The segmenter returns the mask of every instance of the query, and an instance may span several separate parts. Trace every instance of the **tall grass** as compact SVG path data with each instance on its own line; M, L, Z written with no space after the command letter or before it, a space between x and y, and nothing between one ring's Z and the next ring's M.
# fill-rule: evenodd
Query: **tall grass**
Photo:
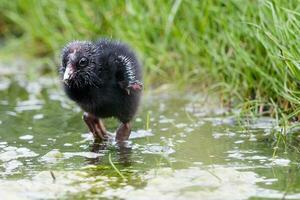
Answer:
M254 108L259 112L265 112L278 117L285 116L285 119L291 119L300 115L299 82L300 78L299 61L300 53L298 49L300 45L300 5L298 0L287 1L283 0L204 0L200 1L178 0L161 1L117 0L94 0L90 1L70 0L63 1L57 0L50 1L42 0L0 1L0 28L0 35L6 39L18 38L20 50L26 48L26 52L36 57L51 56L58 62L60 48L68 41L76 39L96 39L101 36L116 38L129 42L139 53L144 64L146 81L148 86L157 86L162 83L171 82L181 86L188 86L199 83L217 88L226 94L226 99L237 99L243 102L247 101L250 109Z

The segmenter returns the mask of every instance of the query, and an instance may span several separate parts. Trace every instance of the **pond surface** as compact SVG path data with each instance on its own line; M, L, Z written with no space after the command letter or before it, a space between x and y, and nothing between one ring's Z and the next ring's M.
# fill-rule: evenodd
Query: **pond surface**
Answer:
M33 83L17 77L13 79L1 77L0 82L0 163L1 170L0 191L1 199L131 199L171 199L300 199L299 152L280 145L274 150L273 132L279 129L271 118L262 118L250 121L238 120L223 109L218 108L218 102L204 95L160 94L145 93L143 105L135 121L132 136L129 142L121 146L115 145L113 141L103 144L93 144L93 140L81 118L82 113L78 107L64 96L57 81L46 78L41 78ZM114 120L110 119L105 122L109 131L113 132L119 124Z

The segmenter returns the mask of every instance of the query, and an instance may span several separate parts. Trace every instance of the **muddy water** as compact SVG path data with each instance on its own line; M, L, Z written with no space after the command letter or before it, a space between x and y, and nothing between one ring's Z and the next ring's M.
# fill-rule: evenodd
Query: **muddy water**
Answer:
M130 142L118 147L113 141L104 144L94 144L92 138L81 119L82 112L64 96L55 80L42 78L35 82L28 82L21 78L14 79L2 78L0 82L0 194L3 199L85 199L89 198L114 199L247 199L300 199L299 155L297 151L275 142L273 133L281 129L272 118L262 118L250 121L238 119L221 108L213 100L202 95L172 95L147 93L144 98L142 107L134 123L134 128ZM116 121L110 119L105 121L108 129L112 132L118 125Z

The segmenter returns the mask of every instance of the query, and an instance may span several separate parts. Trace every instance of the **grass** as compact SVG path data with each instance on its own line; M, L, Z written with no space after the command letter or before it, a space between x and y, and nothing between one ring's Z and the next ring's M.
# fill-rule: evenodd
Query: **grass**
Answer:
M15 0L15 1L0 1L0 36L6 41L4 46L14 52L26 49L26 54L36 58L51 58L52 66L48 59L48 65L53 72L59 61L60 48L68 41L76 39L96 39L102 36L116 38L128 42L139 52L144 64L146 87L157 87L165 83L175 83L178 87L187 88L197 85L218 89L222 94L225 101L236 106L238 102L242 102L241 108L260 114L265 114L279 118L281 124L286 124L286 121L298 120L300 115L300 97L299 93L300 67L299 63L300 53L300 5L298 0L287 1L283 0L270 1L266 0L209 0L195 1L181 0L165 1L111 0L73 1L69 0L63 1Z
M108 160L109 158L109 162L112 167L115 171L123 180L126 179L125 177L115 165L112 160L111 157L111 153L109 153Z

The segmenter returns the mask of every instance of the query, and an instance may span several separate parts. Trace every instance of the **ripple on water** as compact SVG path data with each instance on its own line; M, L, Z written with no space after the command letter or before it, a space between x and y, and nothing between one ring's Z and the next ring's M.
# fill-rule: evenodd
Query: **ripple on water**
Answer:
M211 122L213 126L228 125L233 125L237 122L236 121L234 117L207 117L202 119L205 121Z
M73 157L78 156L88 158L96 158L104 155L105 154L90 152L61 152L57 149L53 149L44 155L40 158L40 161L48 163L56 163L66 159L69 159Z
M33 116L33 119L37 120L45 118L44 117L44 115L42 114L37 114Z
M33 110L40 110L43 106L43 101L39 100L35 98L32 98L32 99L24 101L20 101L18 102L16 108L15 106L15 111L18 112L28 111Z
M19 139L24 140L31 140L35 137L32 135L22 135L24 136L20 136Z
M21 166L23 166L23 163L21 161L15 160L11 160L9 161L4 163L3 166L5 170L6 171L2 174L12 175L14 173L19 173L15 171Z
M25 147L21 147L19 148L11 146L9 146L4 148L3 147L3 151L1 151L0 156L0 160L4 161L5 162L16 159L21 158L31 157L35 157L39 155L38 154L29 149Z
M130 137L130 139L139 138L141 138L153 136L152 130L148 129L150 130L146 130L140 129L136 131L132 131Z
M142 152L142 153L147 154L158 154L167 155L171 154L175 152L175 150L169 146L162 146L158 144L148 144L146 145L141 148Z

